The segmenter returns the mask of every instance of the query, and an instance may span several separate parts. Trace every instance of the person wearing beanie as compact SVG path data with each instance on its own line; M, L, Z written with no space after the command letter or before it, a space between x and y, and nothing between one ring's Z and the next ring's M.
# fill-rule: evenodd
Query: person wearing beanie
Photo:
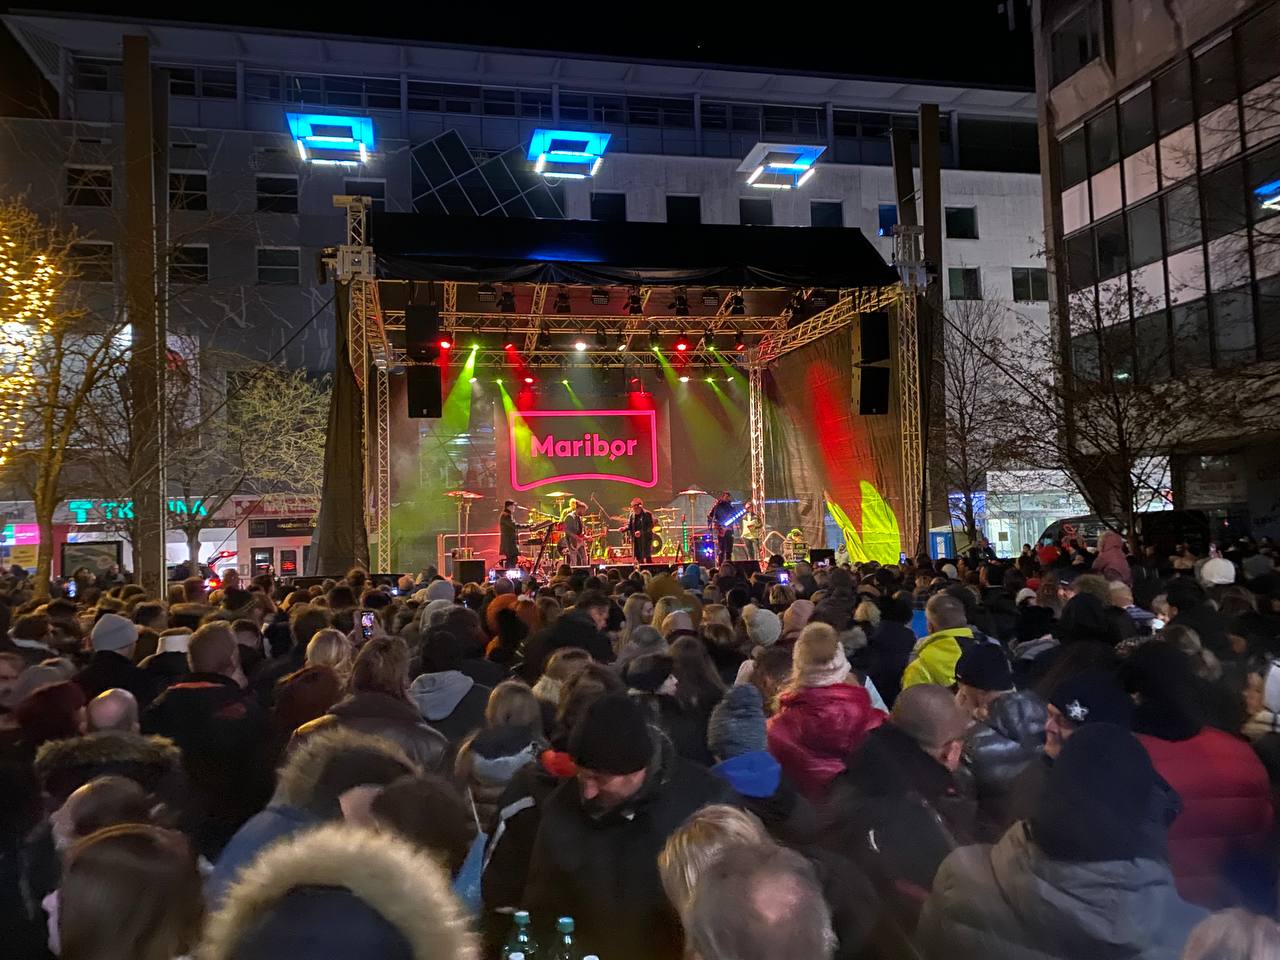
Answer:
M818 828L814 807L799 794L776 760L767 750L767 733L763 697L758 687L748 682L731 688L712 712L707 731L707 747L716 762L710 771L730 784L744 808L758 816L770 833L781 842L797 844L812 840Z
M1191 930L1206 914L1180 898L1158 840L1145 830L1149 799L1158 779L1140 744L1126 729L1110 724L1093 722L1070 739L1052 770L1047 787L1030 820L1016 822L995 845L966 846L952 852L940 866L919 921L916 938L925 955L962 960L1011 960L1029 957L1058 958L1103 957L1130 960L1176 960Z
M848 759L870 732L885 721L885 714L873 706L869 693L852 674L851 667L835 629L827 624L814 622L803 628L793 651L793 674L787 687L779 696L779 711L768 721L768 749L804 796L819 804L825 797L832 780L844 770Z
M133 694L143 710L157 695L161 687L156 677L133 663L133 656L138 637L138 627L128 619L115 613L105 613L97 621L89 634L93 653L88 663L73 679L80 686L88 701L105 690L115 688L125 689Z
M1134 698L1133 729L1157 771L1178 795L1182 806L1169 831L1169 861L1183 898L1214 910L1238 905L1257 910L1262 902L1274 903L1275 868L1258 869L1269 859L1269 845L1273 827L1273 808L1267 771L1246 740L1205 724L1197 682L1188 656L1170 642L1151 641L1142 645L1125 663L1122 675L1126 689Z
M628 661L621 672L632 698L643 707L649 724L660 729L671 743L677 755L706 767L711 761L706 745L706 712L686 708L676 695L678 687L674 658L665 652L638 656Z
M781 631L780 642L790 645L794 643L802 630L810 621L815 611L815 604L808 599L800 598L791 603L783 613L781 619Z
M742 608L741 614L749 643L753 647L770 647L777 642L782 632L782 624L777 614L772 611L754 604L749 604Z
M1044 751L1047 714L1045 702L1030 690L1015 690L1008 658L998 645L980 644L963 654L957 664L957 703L976 721L966 736L959 775L962 781L969 781L978 804L976 834L983 839L996 840L1011 820L1010 808L1015 785L1026 770Z
M456 599L456 592L454 584L450 580L438 579L429 584L426 589L426 598L427 602L435 600L445 600L452 604Z
M640 960L681 956L680 925L664 895L656 860L670 834L693 812L711 803L731 802L732 793L722 780L676 755L667 740L648 726L643 708L625 693L609 693L591 703L571 732L567 749L577 769L577 777L566 782L546 801L533 852L522 905L548 934L556 917L571 916L575 922L575 940L583 954L593 953L615 960Z

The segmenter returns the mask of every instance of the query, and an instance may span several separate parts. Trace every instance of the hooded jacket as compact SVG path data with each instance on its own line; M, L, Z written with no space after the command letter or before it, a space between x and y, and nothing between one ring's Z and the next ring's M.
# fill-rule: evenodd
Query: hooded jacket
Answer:
M994 842L1012 821L1011 810L1015 783L1026 768L1043 753L1045 742L1046 705L1035 694L1028 691L1011 691L1000 696L990 705L986 721L975 725L966 737L961 768L965 777L971 781L978 805L977 835Z
M276 789L269 804L244 824L224 848L207 880L206 888L211 909L216 905L244 868L254 861L262 850L283 838L321 824L334 816L338 798L329 795L323 781L328 766L335 753L344 749L378 750L412 768L410 760L400 748L388 742L371 741L369 737L339 728L306 739L294 745L278 772Z
M1110 580L1117 580L1132 587L1133 577L1128 558L1124 550L1124 542L1121 536L1114 531L1108 530L1102 534L1099 544L1099 550L1090 569L1093 573L1106 576Z
M768 722L768 752L774 756L802 794L813 802L824 800L831 781L845 769L847 759L862 743L869 732L885 722L885 714L873 707L867 690L859 685L843 683L825 687L806 687L784 692L779 699L779 711Z
M1018 822L993 846L969 846L954 851L941 865L918 925L917 940L926 956L970 960L1177 960L1192 928L1205 916L1205 912L1180 900L1167 865L1151 859L1095 862L1051 861L1032 841L1026 822Z
M618 960L676 960L682 956L681 924L663 892L656 860L668 836L695 811L711 803L731 802L732 795L724 782L677 756L669 743L655 731L656 748L641 789L625 802L595 816L584 804L577 779L566 781L547 799L534 848L523 904L533 917L547 923L559 916L573 916L576 926L575 938L582 952Z
M439 672L422 674L414 679L408 691L409 698L424 720L452 745L456 745L485 724L484 712L491 690L475 682L472 678L456 669Z
M902 678L901 689L920 684L934 684L949 687L955 684L955 666L965 648L974 641L974 631L970 626L940 630L921 639L913 650L913 658L904 671Z
M185 797L186 786L180 749L170 740L160 736L145 736L128 732L104 731L79 737L50 741L42 745L36 753L35 771L45 793L60 806L74 790L98 777L110 775L123 776L138 783L144 790L176 808Z
M497 817L500 798L517 772L535 760L539 745L531 738L527 729L520 727L498 727L483 730L460 747L455 765L455 773L471 804L479 829L487 833L492 833Z
M209 920L199 954L202 960L284 960L295 957L323 960L355 956L474 959L479 956L460 903L451 894L448 876L430 856L385 833L335 824L277 844L246 871L223 905Z
M429 772L440 772L445 762L449 744L443 735L424 722L415 705L380 692L358 691L338 702L323 716L304 724L295 731L290 747L318 732L338 727L387 739L402 749L414 763Z

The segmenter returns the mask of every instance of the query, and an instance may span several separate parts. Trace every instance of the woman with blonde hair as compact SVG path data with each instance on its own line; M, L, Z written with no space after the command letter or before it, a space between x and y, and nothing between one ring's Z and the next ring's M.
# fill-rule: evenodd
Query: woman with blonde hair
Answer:
M507 680L497 685L490 694L485 711L485 719L487 727L526 727L535 738L542 736L543 720L542 708L530 687L520 680Z
M340 630L327 626L315 632L308 643L305 658L305 666L329 666L345 681L349 679L352 671L353 649L348 637Z
M696 811L668 838L658 858L659 873L667 898L682 917L691 902L693 892L702 873L727 847L740 844L773 846L774 842L756 816L733 806L713 804Z
M633 632L639 626L651 624L655 608L653 601L643 592L637 592L628 597L623 606L623 625L618 643L617 652L622 650L630 640Z
M679 597L667 595L659 598L654 604L651 620L651 624L659 628L670 614L678 610L688 610L688 605Z
M1256 915L1237 908L1219 911L1208 916L1192 929L1181 956L1181 960L1280 960L1280 925L1268 917Z

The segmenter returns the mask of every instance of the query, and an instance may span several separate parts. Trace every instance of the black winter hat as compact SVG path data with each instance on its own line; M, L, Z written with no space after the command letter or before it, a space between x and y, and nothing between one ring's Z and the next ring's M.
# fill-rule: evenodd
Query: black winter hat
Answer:
M985 691L1007 691L1013 688L1012 673L1008 659L1001 647L994 643L980 642L970 647L957 661L955 675L957 682Z
M671 675L673 671L673 659L666 654L647 654L630 659L624 666L622 676L628 687L648 693L656 693Z
M1069 721L1078 726L1098 722L1119 726L1126 730L1130 728L1133 704L1115 675L1108 671L1100 669L1089 669L1064 680L1054 688L1048 699Z
M1052 766L1031 821L1033 839L1051 859L1078 862L1095 862L1160 857L1159 840L1145 823L1158 777L1144 747L1128 730L1110 723L1092 723L1073 734Z
M568 752L576 765L589 771L615 775L625 775L635 773L646 768L653 756L653 743L642 707L624 692L604 696L594 702L572 731L568 745Z

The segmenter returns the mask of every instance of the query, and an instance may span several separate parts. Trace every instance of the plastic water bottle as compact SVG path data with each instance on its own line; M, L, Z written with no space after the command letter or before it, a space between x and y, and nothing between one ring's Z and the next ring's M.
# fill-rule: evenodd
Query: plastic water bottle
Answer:
M537 944L533 937L530 926L530 916L527 911L519 910L514 915L514 927L503 950L502 957L506 960L538 960L537 953Z
M575 926L573 919L567 916L559 918L557 922L557 933L550 960L581 960L573 937Z

